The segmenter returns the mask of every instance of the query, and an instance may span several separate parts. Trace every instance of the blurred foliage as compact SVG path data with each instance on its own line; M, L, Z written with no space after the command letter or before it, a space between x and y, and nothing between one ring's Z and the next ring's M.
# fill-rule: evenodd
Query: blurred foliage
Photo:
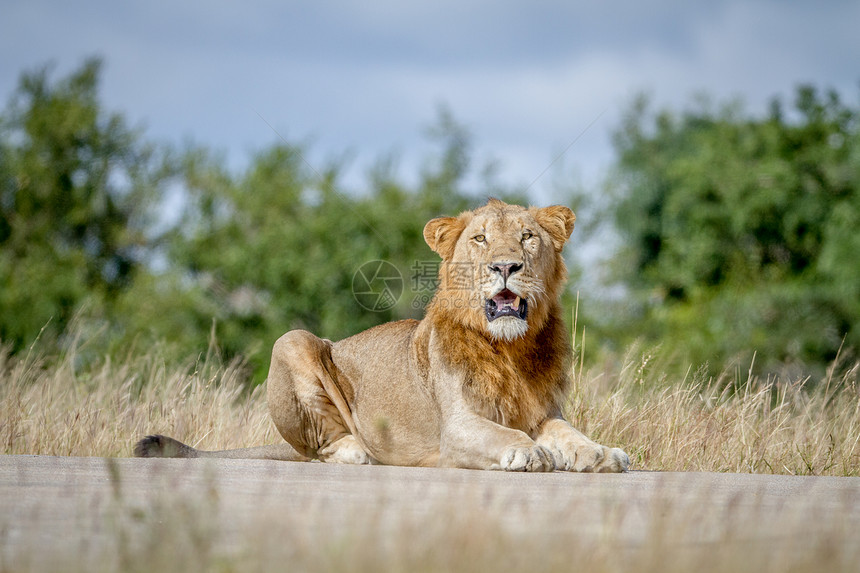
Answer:
M142 268L155 237L147 234L154 221L154 208L160 200L161 184L170 173L164 158L117 114L105 114L100 108L97 91L100 61L90 59L78 70L59 82L49 83L48 68L22 75L19 87L0 118L0 304L0 340L18 350L31 343L41 331L43 337L52 341L64 333L70 320L84 304L94 312L105 314Z
M765 117L750 117L737 102L716 110L705 100L686 113L652 112L646 98L637 99L614 138L618 157L607 208L623 245L612 261L613 278L625 287L627 316L612 327L615 333L626 333L682 352L686 363L715 362L719 368L726 361L743 355L748 364L754 351L761 369L773 371L824 364L834 359L844 341L843 353L860 344L860 233L860 110L846 106L835 92L821 93L809 86L798 87L791 110L776 98Z
M258 382L264 378L273 341L287 330L301 328L335 340L383 322L404 317L420 317L431 292L413 276L434 279L438 258L424 243L422 229L428 219L475 206L491 194L520 202L523 196L471 175L470 136L444 107L429 134L441 151L426 164L416 185L408 187L397 180L394 162L381 160L369 174L366 189L346 192L339 181L342 166L333 164L317 170L305 160L306 149L285 141L260 151L241 174L228 171L217 154L197 145L179 151L148 144L116 114L106 114L96 98L100 63L93 59L64 79L51 83L47 69L23 75L19 90L2 116L0 194L0 340L21 351L39 335L60 344L71 323L76 335L101 338L111 352L129 351L156 343L166 343L179 354L205 351L214 340L225 357L242 356L248 361ZM398 267L404 291L395 305L377 312L363 308L353 296L353 277L363 263L382 259Z
M146 300L152 311L138 315L146 321L134 329L151 328L158 334L173 331L181 334L178 341L204 347L212 326L223 351L248 357L262 379L273 341L287 330L301 328L330 339L339 339L385 321L408 317L420 317L424 304L410 288L412 269L416 261L438 261L423 241L422 229L427 220L442 213L456 213L473 203L455 186L460 176L448 182L438 172L416 192L402 187L383 171L376 172L367 194L348 194L340 190L335 166L320 175L306 166L301 148L284 143L260 152L246 172L232 177L207 152L198 150L185 155L183 172L188 193L182 218L169 237L168 259L179 274L167 290L160 276L157 295L130 290L130 302ZM379 311L365 309L353 296L353 277L363 262L385 260L396 266L402 279L403 293L395 306ZM162 304L175 305L171 314L152 322ZM173 324L173 328L164 328L163 320Z
M242 172L229 171L220 155L196 144L177 150L149 142L119 114L106 112L98 99L99 60L90 60L66 77L52 82L49 68L23 74L16 92L0 115L0 342L19 352L39 337L62 348L74 344L68 336L86 336L92 352L131 353L153 344L166 344L180 356L208 350L246 358L255 382L263 381L273 341L288 329L302 328L335 340L388 320L420 316L431 292L438 257L423 243L422 229L427 219L480 205L489 195L523 203L523 193L497 183L492 163L476 173L472 166L469 134L443 107L428 134L438 148L411 185L399 180L394 160L382 159L371 169L362 188L345 190L343 164L310 165L305 147L283 140L259 151ZM566 180L553 183L556 200L582 210L575 243L600 215L613 221L622 247L613 257L611 281L623 288L612 320L580 316L580 324L622 345L637 337L684 353L683 364L711 362L718 368L741 353L757 352L757 364L770 370L832 361L844 340L844 354L860 344L860 131L857 111L843 104L836 95L801 87L790 110L776 99L766 117L749 117L738 104L717 109L703 103L685 113L653 112L643 98L632 106L616 136L617 167L602 214L589 208L596 199ZM378 312L365 309L353 295L353 281L362 263L382 259L398 267L404 291L395 304ZM570 310L582 275L571 248L572 289L563 298ZM606 310L586 302L582 311Z
M370 175L367 188L361 192L345 192L339 181L340 166L334 164L318 171L305 161L306 149L283 141L256 154L246 172L234 175L226 171L219 160L205 149L192 149L183 154L182 181L185 192L183 213L166 241L169 266L174 274L173 283L165 283L165 275L149 285L136 284L128 293L129 307L145 299L149 312L127 314L144 319L130 330L137 332L149 327L157 338L174 331L180 343L201 349L212 331L223 353L247 357L255 371L254 380L263 381L273 342L288 329L306 329L322 337L337 340L383 322L408 317L420 318L429 292L413 287L416 264L429 263L434 270L439 258L424 243L422 231L427 220L445 213L456 213L485 200L483 192L467 192L463 185L469 169L468 134L443 109L434 135L442 146L441 156L428 167L414 190L398 182L390 163L380 162ZM353 295L353 278L364 263L383 259L398 268L403 292L395 305L377 311L363 307ZM171 312L153 321L163 307L171 308ZM500 196L516 198L511 192L501 191Z

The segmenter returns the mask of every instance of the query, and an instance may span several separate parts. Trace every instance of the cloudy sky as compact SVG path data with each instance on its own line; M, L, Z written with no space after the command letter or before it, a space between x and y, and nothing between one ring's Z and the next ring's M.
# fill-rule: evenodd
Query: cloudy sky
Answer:
M658 104L681 106L699 91L719 98L742 96L751 110L762 110L773 95L789 96L800 81L835 88L852 104L860 98L860 1L718 0L703 2L621 0L614 2L544 1L522 2L463 1L405 2L399 0L323 2L121 1L6 0L0 9L0 98L9 98L21 71L54 61L58 76L76 68L86 56L101 55L105 62L102 89L104 104L145 128L148 137L178 144L188 138L223 151L233 169L245 167L253 152L279 140L267 123L290 141L308 142L311 164L350 154L348 182L362 180L365 169L382 155L395 152L400 156L399 174L408 181L432 148L424 135L442 103L473 133L476 161L499 160L502 182L528 185L574 140L564 156L564 170L595 186L613 158L609 137L623 108L638 91L647 91ZM532 188L536 202L552 201L551 176L545 176Z

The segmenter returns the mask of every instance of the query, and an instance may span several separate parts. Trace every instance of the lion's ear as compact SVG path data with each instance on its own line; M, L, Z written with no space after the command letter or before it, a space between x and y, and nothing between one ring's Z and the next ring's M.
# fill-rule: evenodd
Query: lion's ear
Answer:
M549 234L556 250L560 251L569 238L574 228L574 224L576 217L572 210L567 207L556 205L538 209L534 212L534 216L537 221Z
M445 260L450 260L453 256L457 241L459 237L466 225L466 221L461 217L441 217L430 220L425 226L423 232L425 240L430 248L441 256Z

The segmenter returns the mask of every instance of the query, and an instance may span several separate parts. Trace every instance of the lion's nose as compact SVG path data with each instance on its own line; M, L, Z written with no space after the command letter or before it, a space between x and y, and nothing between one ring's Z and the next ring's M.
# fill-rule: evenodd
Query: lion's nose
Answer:
M505 281L514 273L522 269L523 265L520 263L507 263L497 262L489 265L490 270L500 274Z

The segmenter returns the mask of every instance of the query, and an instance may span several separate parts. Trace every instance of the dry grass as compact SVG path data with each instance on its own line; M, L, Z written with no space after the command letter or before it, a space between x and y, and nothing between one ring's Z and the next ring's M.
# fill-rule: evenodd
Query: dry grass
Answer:
M706 377L703 370L678 380L666 379L659 353L638 351L630 350L618 369L575 374L569 409L571 417L585 433L600 441L626 448L637 468L664 471L700 471L805 475L860 476L860 389L857 384L859 364L847 369L844 364L834 364L823 381L764 379L731 368L715 379ZM837 377L833 375L838 369L843 373Z
M731 371L716 379L705 379L699 372L680 380L667 380L659 364L660 356L631 350L618 368L595 372L576 370L568 409L575 426L602 443L623 447L631 456L636 468L669 471L702 471L851 476L860 475L860 395L857 384L858 365L822 381L760 380L752 376L742 377ZM12 357L0 353L0 438L5 454L39 454L85 456L129 456L135 440L146 433L165 433L202 448L218 449L275 443L281 440L268 418L263 387L247 392L241 364L222 364L213 353L184 364L166 364L157 349L117 362L107 359L81 369L79 352L73 351L58 359L39 356Z
M211 351L207 356L181 364L166 364L157 348L121 362L106 359L85 369L75 366L81 361L74 350L59 359L40 356L11 357L6 353L0 354L0 436L5 454L23 454L128 457L135 441L147 433L168 433L201 448L228 448L277 442L280 438L268 417L263 386L248 393L244 368L239 363L223 364Z

